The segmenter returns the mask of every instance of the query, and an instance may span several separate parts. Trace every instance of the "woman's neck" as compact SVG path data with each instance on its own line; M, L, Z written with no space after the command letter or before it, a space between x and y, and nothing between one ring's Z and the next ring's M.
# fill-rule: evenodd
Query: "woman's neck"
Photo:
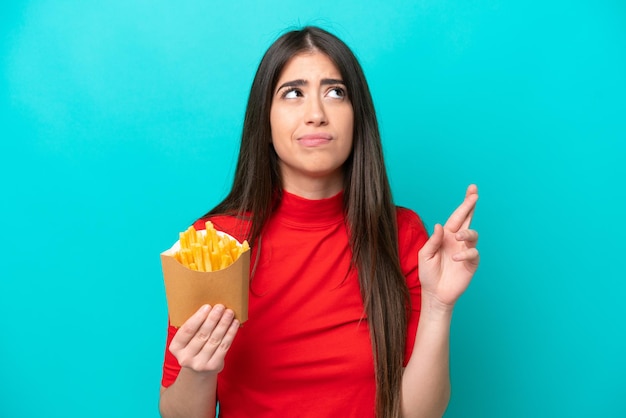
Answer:
M315 200L328 198L334 196L343 189L343 176L339 177L334 177L330 178L326 177L315 178L309 177L304 177L283 179L283 189L292 194L311 200Z

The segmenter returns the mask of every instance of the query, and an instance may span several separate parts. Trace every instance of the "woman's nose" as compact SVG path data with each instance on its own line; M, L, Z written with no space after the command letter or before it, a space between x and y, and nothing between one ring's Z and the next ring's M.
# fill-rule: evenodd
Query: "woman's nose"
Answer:
M307 104L306 108L306 112L305 119L306 123L311 125L318 126L327 124L327 117L325 109L321 98L314 97L316 98L311 97Z

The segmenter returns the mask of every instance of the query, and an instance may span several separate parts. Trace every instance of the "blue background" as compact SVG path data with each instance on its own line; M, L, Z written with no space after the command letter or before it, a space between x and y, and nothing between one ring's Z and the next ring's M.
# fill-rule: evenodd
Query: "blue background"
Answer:
M156 417L167 315L159 256L188 224L218 202L230 187L248 89L263 51L288 27L314 23L335 32L353 48L366 71L379 116L396 202L419 211L431 230L461 201L467 183L478 183L481 197L474 222L481 235L482 264L474 281L457 306L451 334L453 395L446 417L626 417L626 374L624 241L626 129L626 4L622 1L370 1L264 2L39 0L3 2L0 8L0 232L0 315L3 324L0 348L0 417Z

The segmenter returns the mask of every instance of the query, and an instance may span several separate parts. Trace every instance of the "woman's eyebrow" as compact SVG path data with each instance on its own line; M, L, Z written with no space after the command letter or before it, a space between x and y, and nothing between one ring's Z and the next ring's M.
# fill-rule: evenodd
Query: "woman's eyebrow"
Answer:
M322 79L321 81L321 85L329 85L340 84L345 85L345 83L340 79L335 79L330 78L326 79Z
M282 85L277 88L277 91L283 89L281 88L290 87L299 87L307 85L307 81L303 79L296 79L298 80L294 80L283 83Z

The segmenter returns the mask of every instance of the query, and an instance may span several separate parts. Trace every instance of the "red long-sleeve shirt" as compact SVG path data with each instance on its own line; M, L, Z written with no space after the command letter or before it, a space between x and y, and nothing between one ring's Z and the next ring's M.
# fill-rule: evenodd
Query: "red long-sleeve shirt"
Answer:
M256 247L252 251L251 269L258 263L250 284L249 318L240 329L226 357L224 370L218 375L218 399L221 417L324 417L359 418L374 417L375 385L373 358L369 331L356 273L350 269L351 253L344 217L342 193L328 199L309 200L284 192L280 206L273 214L262 235L260 258L256 261ZM411 354L419 317L420 293L417 265L418 252L427 239L427 233L417 215L408 209L398 208L397 213L400 262L410 291L412 306L405 352L405 364ZM166 349L162 383L165 388L174 382L180 369L175 357ZM233 218L220 216L212 219L217 229L227 232L239 239L237 223ZM177 329L169 326L167 343L168 347ZM202 221L196 227L203 227Z

